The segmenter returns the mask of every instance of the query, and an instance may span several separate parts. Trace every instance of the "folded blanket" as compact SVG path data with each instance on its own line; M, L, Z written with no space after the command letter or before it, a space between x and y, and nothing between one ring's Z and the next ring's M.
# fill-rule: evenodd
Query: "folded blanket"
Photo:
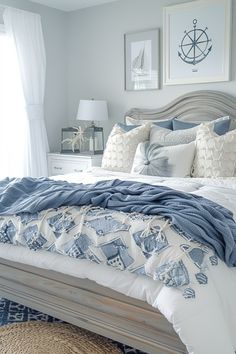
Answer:
M90 205L127 212L137 212L149 215L159 215L169 219L175 229L189 239L200 242L214 249L218 256L229 266L236 266L236 224L233 219L232 213L227 209L209 200L202 197L174 190L164 186L156 186L138 182L114 180L110 181L101 181L91 185L70 183L62 181L56 181L45 178L25 178L21 179L6 179L0 182L0 214L5 215L11 215L23 212L34 213L51 208L57 208L64 205L71 206L75 206Z

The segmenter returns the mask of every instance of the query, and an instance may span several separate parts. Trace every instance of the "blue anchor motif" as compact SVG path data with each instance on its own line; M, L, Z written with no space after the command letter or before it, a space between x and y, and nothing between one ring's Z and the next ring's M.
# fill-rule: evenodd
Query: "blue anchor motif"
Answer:
M180 50L178 53L179 58L184 62L188 64L195 65L201 62L211 53L212 49L212 40L208 36L207 32L209 27L205 27L205 29L197 28L197 19L193 19L193 29L189 31L184 30L184 36L179 46Z

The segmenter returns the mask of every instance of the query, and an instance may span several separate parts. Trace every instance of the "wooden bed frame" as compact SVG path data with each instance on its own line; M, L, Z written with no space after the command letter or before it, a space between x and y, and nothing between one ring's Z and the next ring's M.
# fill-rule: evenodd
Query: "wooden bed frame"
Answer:
M80 279L59 273L5 260L0 258L0 296L23 304L78 326L132 346L149 353L158 354L168 354L187 353L186 349L172 327L160 312L143 302L118 293L89 280ZM155 110L149 110L133 109L126 114L136 119L160 119L174 117L179 117L185 120L203 120L208 120L228 115L236 120L236 100L232 96L214 91L197 91L183 96L161 109Z
M166 354L186 353L185 348L174 331L172 327L160 313L160 312L145 303L123 295L88 280L80 279L59 273L0 259L0 296L33 308L78 326L92 331L142 350L146 352L155 354L159 353Z

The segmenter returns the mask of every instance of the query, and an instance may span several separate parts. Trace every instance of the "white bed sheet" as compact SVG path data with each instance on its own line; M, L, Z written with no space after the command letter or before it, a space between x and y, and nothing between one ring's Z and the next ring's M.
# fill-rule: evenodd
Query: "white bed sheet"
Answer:
M195 300L186 301L178 290L158 285L158 294L155 301L152 305L158 308L173 325L176 331L191 354L233 354L236 349L236 307L235 303L236 293L236 269L230 269L221 261L219 266L210 270L208 287L202 287ZM231 210L236 220L236 178L203 179L181 178L164 178L149 176L145 176L107 171L100 168L93 168L85 174L77 174L67 175L66 179L71 182L93 183L99 180L119 178L123 180L132 180L154 184L165 185L175 189L199 195L214 201ZM63 177L58 177L55 179L60 179Z
M159 281L155 281L148 277L126 271L122 272L111 267L101 264L97 265L96 263L86 260L82 260L42 250L36 252L28 249L22 246L17 246L0 243L0 258L33 266L43 269L51 270L82 279L89 279L103 286L110 288L123 294L146 302L153 306L156 300L158 294L162 287L162 285Z
M195 354L233 354L236 349L236 307L235 303L236 295L236 268L229 268L221 261L217 267L208 270L209 284L201 288L196 299L184 299L181 292L177 289L165 287L159 282L147 277L126 272L121 272L110 267L93 263L85 260L79 260L43 251L36 252L41 255L36 257L34 252L22 247L0 244L0 257L6 259L35 266L41 268L53 270L80 278L86 278L124 294L147 302L160 310L163 314L172 324L190 353ZM56 179L66 180L72 182L93 183L97 181L117 178L122 179L139 181L154 184L165 185L180 190L200 195L216 202L231 210L236 217L236 178L218 179L162 178L136 175L106 171L100 168L94 168L84 173L80 173L54 177ZM64 258L62 263L60 257Z

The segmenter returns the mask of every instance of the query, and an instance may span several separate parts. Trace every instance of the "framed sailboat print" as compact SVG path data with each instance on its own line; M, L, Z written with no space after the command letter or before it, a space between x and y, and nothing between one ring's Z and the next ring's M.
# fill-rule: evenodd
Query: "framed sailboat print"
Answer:
M125 34L124 41L125 39L125 90L153 90L159 88L159 29L152 29L145 31Z

